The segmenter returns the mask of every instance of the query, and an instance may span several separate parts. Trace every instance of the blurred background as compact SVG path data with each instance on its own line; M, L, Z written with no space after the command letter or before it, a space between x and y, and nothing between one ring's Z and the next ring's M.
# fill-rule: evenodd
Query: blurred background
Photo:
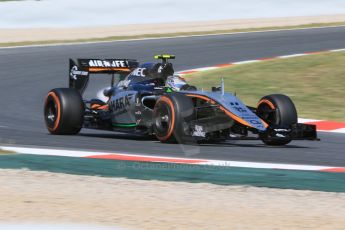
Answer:
M341 14L345 13L345 1L341 0L260 0L243 0L239 1L217 0L210 1L200 0L144 0L146 1L138 0L117 1L109 0L88 1L80 0L51 0L29 1L1 1L0 12L0 28L19 28L42 27L65 27L98 26L132 24L177 22L219 20L230 19L242 19L265 18L328 15Z

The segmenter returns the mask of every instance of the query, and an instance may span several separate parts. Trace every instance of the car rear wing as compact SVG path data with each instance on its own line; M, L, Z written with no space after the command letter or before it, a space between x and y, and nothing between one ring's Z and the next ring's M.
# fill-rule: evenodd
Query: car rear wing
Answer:
M75 62L72 58L69 61L69 87L77 89L81 94L85 91L89 78L90 74L112 74L112 85L114 81L114 74L126 75L138 67L139 63L138 61L131 59L77 59Z

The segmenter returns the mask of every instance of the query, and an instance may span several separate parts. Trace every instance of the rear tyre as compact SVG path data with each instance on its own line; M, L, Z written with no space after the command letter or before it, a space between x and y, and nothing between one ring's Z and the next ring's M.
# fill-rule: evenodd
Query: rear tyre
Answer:
M178 93L173 93L161 96L155 105L153 113L153 126L156 137L163 143L184 143L193 142L193 139L190 134L189 126L189 122L195 118L194 104L190 98L182 94Z
M277 127L289 127L292 125L297 123L298 119L297 112L294 104L288 96L280 94L274 94L263 97L259 102L257 108L257 115L259 116L266 122L270 125ZM263 142L268 145L277 146L285 145L292 141L288 138L283 138L279 139L270 137L268 133L260 136Z
M80 94L77 90L70 88L57 88L52 90L47 94L44 105L44 113L45 123L48 130L51 134L60 135L65 135L78 134L83 124L84 108L84 104L82 98Z

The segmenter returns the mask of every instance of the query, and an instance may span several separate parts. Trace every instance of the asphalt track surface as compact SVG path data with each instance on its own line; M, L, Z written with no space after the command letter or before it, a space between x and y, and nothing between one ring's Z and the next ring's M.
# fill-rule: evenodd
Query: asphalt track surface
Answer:
M182 70L219 64L274 56L341 48L345 48L345 27L330 28L242 34L147 40L75 45L0 49L0 145L21 145L88 150L109 151L116 153L129 153L150 154L163 156L200 158L211 159L303 164L318 165L345 166L345 134L319 133L322 142L295 141L284 147L269 147L264 145L259 141L234 141L219 145L185 146L181 145L163 144L150 138L127 135L110 132L103 132L84 129L78 136L55 136L48 134L43 121L43 103L46 93L52 88L67 86L68 78L68 58L89 57L98 58L135 58L141 61L151 61L154 54L165 53L175 54L178 58L174 61L176 70ZM86 95L91 95L109 82L109 79L96 77L89 83L90 89Z

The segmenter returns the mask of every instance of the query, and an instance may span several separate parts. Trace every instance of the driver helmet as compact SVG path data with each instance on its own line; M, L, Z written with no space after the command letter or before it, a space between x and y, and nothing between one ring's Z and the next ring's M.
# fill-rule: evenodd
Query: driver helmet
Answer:
M187 85L187 83L184 78L178 75L170 75L172 76L168 76L166 82L166 87L168 87L174 90L175 91L180 91L183 87L183 86Z

